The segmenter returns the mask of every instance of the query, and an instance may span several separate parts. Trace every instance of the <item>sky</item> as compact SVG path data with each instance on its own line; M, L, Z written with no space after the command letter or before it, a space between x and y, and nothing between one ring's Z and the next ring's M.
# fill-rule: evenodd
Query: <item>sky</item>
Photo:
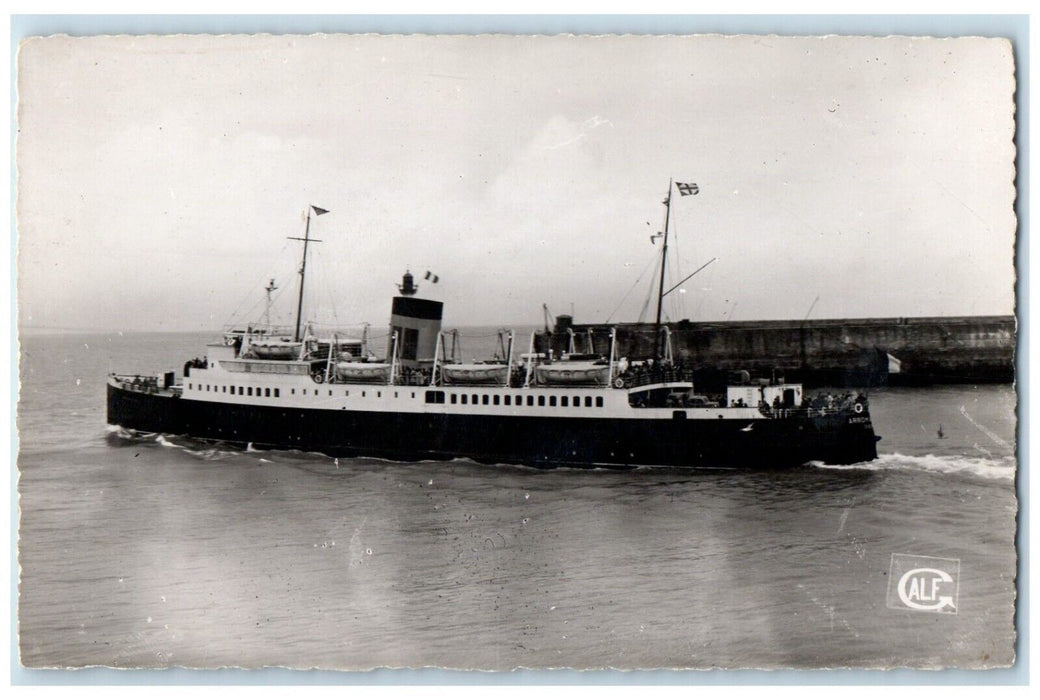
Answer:
M666 288L715 259L665 300L665 318L691 321L1008 314L1014 311L1014 68L1010 43L997 39L723 37L317 36L49 37L25 41L18 54L17 303L21 327L123 330L208 330L260 318L267 280L276 279L275 319L290 324L295 308L299 245L309 204L330 210L310 221L315 253L309 260L304 317L328 325L387 324L391 299L406 268L418 276L421 296L444 301L446 326L540 324L544 305L581 323L652 319L655 266L670 180L698 184L697 196L673 194Z

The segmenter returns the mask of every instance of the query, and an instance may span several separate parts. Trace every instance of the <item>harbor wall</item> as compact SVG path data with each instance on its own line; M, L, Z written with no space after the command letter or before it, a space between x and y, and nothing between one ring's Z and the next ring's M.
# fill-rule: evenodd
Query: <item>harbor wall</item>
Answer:
M790 380L819 385L964 383L1013 383L1017 319L1013 316L973 316L810 320L802 321L745 321L694 323L686 321L668 324L675 359L706 371L747 370L760 376L769 376L775 371ZM618 357L643 357L655 355L654 324L617 324ZM610 327L606 325L575 324L571 326L578 352L587 347L591 328L595 352L609 353ZM566 350L570 335L558 322L551 341L555 350Z

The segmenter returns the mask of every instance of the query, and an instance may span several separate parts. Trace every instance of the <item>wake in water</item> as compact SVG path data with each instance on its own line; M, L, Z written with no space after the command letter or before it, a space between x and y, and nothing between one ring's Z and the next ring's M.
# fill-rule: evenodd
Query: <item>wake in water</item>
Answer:
M205 460L217 460L242 454L243 450L237 449L224 443L205 442L177 436L169 436L159 433L130 430L116 425L107 425L105 439L108 444L114 447L138 446L177 449L188 455Z
M815 462L811 465L819 469L839 470L892 471L920 472L942 474L950 474L975 477L991 480L1000 480L1013 481L1016 473L1017 463L1014 456L997 457L939 456L930 454L922 456L911 456L896 453L879 455L877 460L850 465L831 465Z

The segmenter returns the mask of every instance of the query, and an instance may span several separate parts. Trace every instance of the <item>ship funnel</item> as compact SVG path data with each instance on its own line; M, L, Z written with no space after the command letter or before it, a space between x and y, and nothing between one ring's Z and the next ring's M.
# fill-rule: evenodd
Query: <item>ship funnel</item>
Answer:
M393 297L391 315L391 331L388 343L386 357L390 357L393 350L393 335L396 331L398 337L397 360L399 365L406 368L429 367L433 364L443 311L443 303L413 296L418 289L410 284L412 277L407 272L401 285L399 285L401 295Z

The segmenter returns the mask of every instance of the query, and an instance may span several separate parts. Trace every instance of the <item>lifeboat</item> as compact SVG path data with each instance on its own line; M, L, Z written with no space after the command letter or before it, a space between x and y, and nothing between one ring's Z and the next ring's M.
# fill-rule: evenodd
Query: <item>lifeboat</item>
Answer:
M441 376L443 381L446 385L505 385L508 377L508 366L504 364L445 364L440 367Z
M558 386L571 386L575 385L590 386L604 386L608 383L610 370L608 365L598 364L587 362L562 362L560 363L540 365L534 368L536 382L541 385Z
M286 340L257 340L249 342L249 351L259 359L278 360L288 360L297 359L300 354L302 343Z
M338 381L349 383L388 383L390 378L391 365L387 363L369 362L356 362L343 361L335 363L335 374Z

